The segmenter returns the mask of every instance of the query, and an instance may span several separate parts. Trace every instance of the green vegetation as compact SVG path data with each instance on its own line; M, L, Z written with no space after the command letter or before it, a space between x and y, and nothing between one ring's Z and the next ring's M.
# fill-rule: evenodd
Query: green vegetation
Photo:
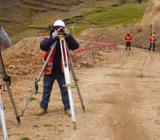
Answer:
M104 28L111 27L116 25L120 25L133 24L139 21L142 17L144 12L145 6L145 4L141 4L129 3L131 4L126 4L115 7L111 6L100 6L87 13L84 13L78 16L76 16L71 18L71 21L77 23L76 26L76 32L79 32L87 28L93 27Z
M24 137L20 138L20 140L29 140L31 139L27 137Z
M137 22L141 19L145 9L146 4L145 3L141 3L141 4L130 2L132 3L121 4L116 1L111 4L106 3L99 5L94 6L86 11L82 12L78 15L74 16L64 19L64 20L67 24L70 30L72 31L72 27L74 24L75 29L75 33L78 33L88 28L106 28L114 26L121 25L133 24ZM22 38L36 35L38 33L44 32L48 33L49 32L48 28L50 23L52 19L53 20L50 15L51 13L48 12L49 15L43 14L39 17L34 20L31 26L21 32L17 34L12 37L13 43L14 43L22 39Z
M37 32L40 32L38 30L34 29L27 29L23 30L23 31L18 33L13 36L12 37L12 42L13 44L26 37L34 36Z
M33 97L32 98L31 96L30 101L34 101L38 99L34 97Z
M47 127L52 127L54 125L52 124L45 124L42 126Z

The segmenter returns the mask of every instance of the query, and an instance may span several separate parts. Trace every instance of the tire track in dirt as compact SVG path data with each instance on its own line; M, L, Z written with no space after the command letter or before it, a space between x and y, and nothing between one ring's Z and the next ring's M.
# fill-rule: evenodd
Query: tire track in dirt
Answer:
M83 140L81 139L88 140L151 140L150 134L151 130L146 127L146 121L142 121L143 115L141 117L137 107L139 105L143 107L142 99L146 98L146 102L149 96L147 95L151 93L148 87L151 83L147 81L152 78L152 80L158 80L154 78L154 74L149 71L156 66L159 56L157 53L155 58L155 55L151 55L141 49L133 48L129 54L124 50L115 51L113 57L117 56L119 59L113 59L110 64L105 65L97 67L84 69L79 69L77 74L80 79L80 85L84 99L85 105L87 110L85 114L82 112L81 107L76 95L74 95L75 105L77 116L77 129L76 131L72 129L72 124L70 118L64 115L61 103L59 100L59 93L58 89L54 90L52 95L51 100L49 107L49 111L47 115L40 117L36 117L35 113L38 107L37 102L32 102L29 109L26 114L22 121L23 125L15 127L16 126L16 122L12 120L14 115L7 113L7 119L9 123L10 138L13 139L18 139L25 135L26 136L32 139L43 140ZM28 86L31 81L31 78L25 81L16 81L21 83L24 88L28 87ZM158 88L152 87L152 90L158 90ZM37 95L38 101L41 97L41 95ZM142 107L140 111L144 111ZM25 84L28 82L27 87ZM156 104L156 110L158 108ZM31 135L31 129L33 133ZM155 59L157 61L154 63ZM156 76L159 71L157 71ZM151 65L153 62L153 66ZM141 76L143 73L143 77ZM18 89L21 87L17 87Z
M93 93L95 98L91 97L87 100L90 102L86 105L92 104L97 111L93 111L96 113L93 118L87 117L82 121L87 124L84 130L79 131L72 135L72 138L81 139L78 137L82 137L84 139L93 139L100 140L98 139L111 140L150 140L150 139L140 119L135 115L134 111L135 109L134 104L140 101L139 96L140 91L137 88L137 80L141 79L140 75L141 75L144 64L148 63L150 58L143 53L143 49L134 51L129 54L125 55L123 54L127 52L119 51L121 57L117 63L115 69L115 64L107 66L100 70L99 68L94 69L90 74L92 73L91 81L95 79L97 80L96 88L98 86L99 95ZM101 75L105 75L106 90L105 94L101 94L102 90L102 86L100 83L99 79L103 78ZM95 75L94 73L98 73L101 71L101 74ZM84 128L84 125L79 126ZM97 106L99 107L95 107L95 103ZM94 109L90 106L91 108Z
M144 70L147 64L150 59L150 58L140 51L140 53L136 50L134 50L129 56L122 68L127 68L122 71L121 70L117 71L119 76L115 76L116 81L120 82L120 88L114 91L111 95L114 102L114 105L111 110L110 121L110 126L114 134L114 140L149 140L148 134L145 131L143 125L139 122L141 122L138 118L134 113L134 106L135 102L139 101L138 93L140 93L138 88L137 90L136 88L137 80L138 79L142 78L140 76L142 72L142 67ZM139 58L137 54L141 55L141 59L137 59Z
M141 52L144 54L145 58L145 60L142 66L142 68L141 72L142 72L141 76L144 77L145 76L146 66L147 68L150 62L151 64L153 60L153 56L148 52Z
M160 68L159 70L160 64L160 57L158 53L156 52L144 52L147 54L148 58L148 62L144 69L144 77L140 80L138 81L137 88L141 89L140 90L141 102L137 103L137 113L141 119L142 117L143 119L143 121L142 121L145 128L150 136L150 139L157 140L159 140L160 133L159 116L159 109L160 103L159 105L160 96L159 98L160 84L160 78L159 80L160 72Z

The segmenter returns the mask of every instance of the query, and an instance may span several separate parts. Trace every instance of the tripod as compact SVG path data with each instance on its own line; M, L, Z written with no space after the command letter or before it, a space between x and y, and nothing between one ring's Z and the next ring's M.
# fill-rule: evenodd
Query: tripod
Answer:
M71 81L70 70L72 75L74 82L75 80L75 85L77 89L81 104L82 104L82 108L85 113L85 108L82 97L80 91L80 89L78 85L78 78L76 76L71 57L68 47L65 40L65 36L63 34L58 36L60 41L60 45L61 55L62 64L64 72L65 83L67 83L63 86L67 89L69 97L69 101L71 110L71 117L73 124L73 125L76 130L76 120L74 108L72 95L71 86ZM35 79L34 87L34 91L27 99L25 103L24 109L22 110L22 114L20 115L23 115L29 104L31 97L38 92L38 83L40 80L43 72L46 67L51 56L54 48L55 48L56 42L51 46L49 54L38 76L39 77Z
M13 94L11 87L11 81L10 76L7 75L4 65L1 53L1 46L0 48L0 69L2 74L2 78L7 88L8 94L12 105L17 121L19 125L20 123L20 117L17 110L13 97L12 92Z
M71 116L73 124L73 128L76 129L76 120L74 107L72 94L71 87L71 81L69 69L68 56L67 57L68 53L67 55L66 42L64 36L65 35L59 35L60 43L61 55L62 59L62 63L64 72L65 82L66 85L64 85L67 89L69 98L69 102L71 110Z
M82 108L85 113L85 108L82 96L81 95L80 89L78 83L78 79L75 72L73 65L73 63L71 55L65 39L65 37L62 33L62 35L59 35L60 42L60 46L61 52L62 62L64 73L64 74L66 85L63 85L67 88L68 92L69 100L71 111L71 116L73 124L74 129L76 129L76 119L74 107L72 93L71 87L72 87L71 81L70 70L72 75L72 76L75 83L76 89L77 87L77 91L82 107Z
M2 76L2 80L3 80L6 86L10 100L15 114L18 124L20 124L20 117L17 110L14 100L12 95L11 82L10 76L7 75L4 65L1 53L1 45L0 47L0 71ZM2 91L2 86L0 89L1 90L0 93L0 108L1 122L3 131L4 139L4 140L8 140L7 131L5 123L5 120L3 108L3 104L1 95Z

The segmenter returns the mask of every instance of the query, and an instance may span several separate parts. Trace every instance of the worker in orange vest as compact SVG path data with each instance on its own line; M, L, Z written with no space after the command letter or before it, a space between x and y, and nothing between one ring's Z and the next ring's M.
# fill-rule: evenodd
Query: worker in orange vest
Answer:
M125 35L126 47L126 51L127 49L128 47L130 51L131 49L131 45L132 37L130 33L128 32L126 36Z
M155 47L156 39L155 33L151 33L150 38L150 42L149 51L153 50L154 51L155 51Z
M40 46L41 50L45 52L44 59L45 60L46 60L49 54L51 46L56 42L57 42L54 49L52 54L44 71L43 86L43 92L42 99L40 103L40 108L38 111L37 115L41 116L42 115L46 114L48 109L48 106L51 94L53 85L55 80L58 82L61 93L62 100L64 107L64 112L69 116L71 116L69 99L68 92L65 87L66 83L65 79L64 70L62 64L62 60L60 44L60 40L58 36L60 31L62 30L65 37L66 42L70 50L74 50L79 48L79 44L78 43L73 37L70 33L65 24L62 20L56 20L53 24L50 33L50 37L46 37L41 41Z

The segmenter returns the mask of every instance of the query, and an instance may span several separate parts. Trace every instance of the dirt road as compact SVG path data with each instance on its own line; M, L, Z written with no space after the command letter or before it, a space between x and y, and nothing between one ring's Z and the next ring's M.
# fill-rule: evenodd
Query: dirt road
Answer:
M35 114L38 108L38 102L41 98L41 94L38 95L34 101L32 101L29 108L22 119L22 123L19 127L17 124L10 106L7 102L6 115L10 140L19 140L25 137L27 137L33 140L159 140L160 134L160 98L159 94L160 90L160 54L151 52L150 53L146 50L133 48L131 52L127 52L122 49L110 52L114 54L110 59L110 63L106 65L101 65L91 68L86 68L77 70L80 78L80 83L86 107L86 113L83 113L75 92L74 98L77 115L77 130L72 130L72 124L69 117L65 116L63 112L63 108L59 96L59 90L56 85L55 85L49 106L48 114L38 118ZM31 87L33 82L32 77L27 76L21 80L19 78L15 78L14 85L18 107L22 108L24 97ZM8 100L7 95L3 95L6 103Z

